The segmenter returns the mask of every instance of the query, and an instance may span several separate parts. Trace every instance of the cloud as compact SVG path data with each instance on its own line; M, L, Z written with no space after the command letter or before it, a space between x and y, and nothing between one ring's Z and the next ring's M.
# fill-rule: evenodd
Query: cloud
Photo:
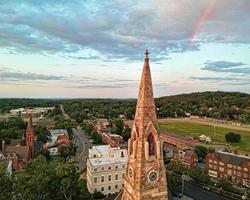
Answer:
M203 81L213 83L223 83L221 84L225 83L229 85L250 85L250 80L249 78L233 77L199 77L191 76L190 79L193 80Z
M189 41L195 27L204 9L207 5L208 0L202 0L198 1L194 0L181 0L177 1L167 0L152 0L145 2L137 0L119 0L109 1L89 0L83 1L73 0L69 1L63 0L54 1L48 0L31 1L27 0L20 1L16 0L2 0L0 10L0 48L6 48L12 51L34 53L53 53L57 54L78 53L84 50L96 51L96 55L73 56L73 58L82 59L108 59L112 58L119 59L137 60L143 57L142 52L147 48L153 52L156 61L166 59L171 52L180 52L199 49L200 44L211 42L234 43L250 43L250 23L249 0L226 0L214 1L211 13L203 23L196 35L191 50L188 46Z
M245 64L241 62L235 62L223 61L219 61L213 62L209 61L205 63L204 62L205 66L202 68L200 69L214 72L224 72L228 73L243 74L250 74L250 67Z
M0 81L44 81L59 80L63 80L64 78L63 76L49 75L40 74L34 73L24 72L16 71L10 68L6 67L0 69Z

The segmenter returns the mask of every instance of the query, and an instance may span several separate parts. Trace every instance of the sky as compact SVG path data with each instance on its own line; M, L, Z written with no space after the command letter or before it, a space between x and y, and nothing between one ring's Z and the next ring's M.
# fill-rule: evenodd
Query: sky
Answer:
M1 0L0 5L0 97L55 98L132 98L137 96L145 49L148 49L153 83L156 97L194 92L211 91L235 91L250 93L250 0L244 0L136 0L55 0Z

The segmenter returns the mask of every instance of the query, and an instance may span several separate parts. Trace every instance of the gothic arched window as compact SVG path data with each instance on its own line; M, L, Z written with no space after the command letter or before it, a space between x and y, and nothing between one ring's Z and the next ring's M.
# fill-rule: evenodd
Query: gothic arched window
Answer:
M148 137L147 141L149 145L149 155L155 155L155 144L154 137L151 132Z

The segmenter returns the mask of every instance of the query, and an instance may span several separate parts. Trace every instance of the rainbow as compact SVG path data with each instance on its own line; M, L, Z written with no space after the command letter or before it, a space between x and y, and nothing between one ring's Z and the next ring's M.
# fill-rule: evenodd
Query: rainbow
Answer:
M194 41L198 33L203 25L210 14L213 8L214 2L216 1L212 0L209 0L207 4L204 9L203 9L201 14L197 22L193 31L192 32L188 45L189 48L192 48L193 44Z

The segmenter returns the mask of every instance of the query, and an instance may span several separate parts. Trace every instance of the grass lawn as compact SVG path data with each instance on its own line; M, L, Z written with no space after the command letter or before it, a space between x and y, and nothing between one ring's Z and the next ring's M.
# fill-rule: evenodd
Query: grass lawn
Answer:
M250 152L250 131L237 130L229 128L221 127L217 124L215 130L215 136L214 133L214 126L205 124L195 123L197 122L185 121L169 121L167 122L160 122L160 127L161 131L165 131L175 135L188 136L198 137L199 136L203 134L211 137L213 141L213 143L225 143L225 134L226 134L231 131L237 133L241 135L241 142L236 144L232 145L233 147L237 147L241 148L238 150L243 151L245 151Z

